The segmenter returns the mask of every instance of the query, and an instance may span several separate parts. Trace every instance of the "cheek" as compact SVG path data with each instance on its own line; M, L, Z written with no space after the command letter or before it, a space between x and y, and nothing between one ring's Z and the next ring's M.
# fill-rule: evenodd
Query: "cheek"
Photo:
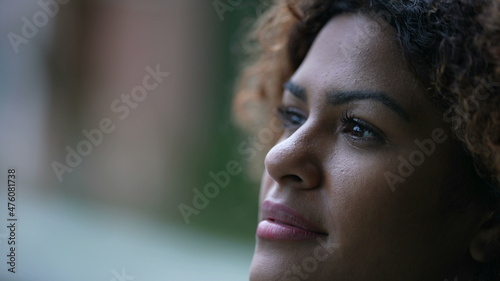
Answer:
M406 147L402 150L382 151L376 152L352 148L347 145L337 150L334 156L328 158L324 166L326 192L333 202L332 206L339 205L343 207L363 205L363 208L376 208L380 209L391 208L396 208L402 211L426 210L422 205L437 207L440 193L443 188L445 173L450 164L445 150L437 151L432 155L426 155L414 147Z
M383 174L391 165L391 161L386 161L384 156L378 156L376 157L352 153L338 154L335 159L332 158L325 173L325 187L324 191L329 199L328 206L329 204L330 213L335 214L337 218L333 220L335 230L340 230L347 225L350 226L363 222L366 218L373 215L375 210L378 212L385 208L393 208L392 193L385 180Z
M388 172L396 172L401 164L399 155L407 155L408 151L400 153L372 153L361 151L353 152L352 148L339 153L331 159L327 166L324 194L328 199L328 213L335 215L330 219L331 230L346 247L347 251L355 251L362 245L376 253L389 249L408 247L408 239L415 241L419 240L428 242L433 239L434 232L428 230L437 228L443 219L439 216L440 198L440 192L442 188L442 173L444 162L437 156L429 157L398 185L396 189L392 189L386 176Z
M339 152L336 159L331 158L325 180L324 197L328 198L327 206L328 210L327 214L331 214L328 220L329 229L336 241L342 245L339 253L348 270L356 271L356 268L370 268L370 272L386 271L393 264L397 264L404 261L414 265L432 253L420 250L432 245L441 219L436 213L436 209L439 205L437 187L426 184L429 175L433 170L433 164L428 167L421 166L413 175L405 180L400 189L393 191L389 186L383 173L390 171L398 166L397 156L386 154L352 153L352 149L343 154ZM421 255L413 254L418 252L424 253ZM381 265L376 261L385 261ZM410 258L407 253L412 253Z
M385 152L375 153L366 151L354 151L348 148L336 155L336 159L332 158L328 166L327 175L325 184L330 187L326 191L330 200L329 207L334 214L338 214L344 220L349 220L348 225L353 225L353 220L362 223L368 221L374 221L378 224L394 224L395 228L401 222L409 223L409 213L412 220L420 220L435 212L439 205L439 196L441 188L441 174L443 163L437 156L429 157L419 166L413 165L408 161L409 165L404 161L411 150L400 152Z

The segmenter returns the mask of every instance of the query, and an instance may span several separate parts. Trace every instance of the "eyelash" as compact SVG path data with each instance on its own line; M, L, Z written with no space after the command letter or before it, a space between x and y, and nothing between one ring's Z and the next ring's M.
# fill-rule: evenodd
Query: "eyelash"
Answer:
M304 117L302 113L298 110L292 107L284 106L279 106L276 110L276 114L277 116L280 120L282 124L283 128L288 129L298 128L299 127L303 124L304 124L308 117ZM300 120L293 120L293 118L298 118L297 117L303 120L298 121Z
M385 138L383 133L372 125L365 121L356 117L352 112L345 111L340 119L343 125L341 131L343 133L352 133L348 135L351 139L359 142L372 143L385 143ZM373 137L369 138L361 136L357 136L353 134L354 130L356 127L361 131L370 133Z
M364 143L385 143L385 136L381 131L365 121L356 117L352 112L346 111L342 113L340 120L342 124L341 132L345 134L353 141ZM300 110L287 106L280 106L276 108L276 114L285 129L293 130L299 128L307 119ZM372 135L372 137L359 136L354 134L354 130L358 132L368 133Z

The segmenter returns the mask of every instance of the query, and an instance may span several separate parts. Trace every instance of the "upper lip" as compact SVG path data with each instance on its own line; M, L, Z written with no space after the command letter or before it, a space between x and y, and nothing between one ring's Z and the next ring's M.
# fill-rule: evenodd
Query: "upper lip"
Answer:
M285 205L266 200L262 203L261 209L262 219L265 220L269 220L299 228L307 231L314 232L322 234L326 234L323 230L311 222L296 211Z

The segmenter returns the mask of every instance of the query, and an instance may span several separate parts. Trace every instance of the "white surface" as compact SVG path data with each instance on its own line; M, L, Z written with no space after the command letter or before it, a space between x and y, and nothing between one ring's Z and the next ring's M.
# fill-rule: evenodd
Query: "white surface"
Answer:
M7 273L6 265L6 240L1 238L1 233L5 234L6 218L2 216L0 223L2 227L0 231L0 280L5 281L15 280L30 281L74 281L78 280L129 281L202 280L248 280L248 271L254 246L201 233L196 233L188 226L161 226L156 223L120 210L82 204L71 204L67 202L41 200L31 201L18 199L17 256L16 274ZM113 269L120 274L124 269L126 274L134 277L129 279L118 280L112 273ZM3 201L0 205L3 209L5 205Z

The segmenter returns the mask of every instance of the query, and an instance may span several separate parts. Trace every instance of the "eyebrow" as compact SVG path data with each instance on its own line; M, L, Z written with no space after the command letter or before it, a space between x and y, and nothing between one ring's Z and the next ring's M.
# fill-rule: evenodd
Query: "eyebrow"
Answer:
M383 92L377 91L336 91L334 92L328 92L326 96L328 104L333 105L340 105L348 103L353 101L364 100L373 100L381 103L386 106L397 114L403 119L408 122L410 121L409 115L398 105L396 101ZM305 89L291 81L287 81L284 85L284 88L289 91L296 97L304 102L307 102L307 97Z
M296 84L291 81L288 81L283 84L283 88L287 90L300 100L306 103L307 103L307 97L306 92L304 88Z
M348 103L353 101L362 100L373 100L379 102L383 104L389 108L402 117L405 121L409 122L410 120L409 115L391 98L386 94L382 92L374 91L342 91L338 92L333 92L327 93L327 103L333 105L339 105Z

